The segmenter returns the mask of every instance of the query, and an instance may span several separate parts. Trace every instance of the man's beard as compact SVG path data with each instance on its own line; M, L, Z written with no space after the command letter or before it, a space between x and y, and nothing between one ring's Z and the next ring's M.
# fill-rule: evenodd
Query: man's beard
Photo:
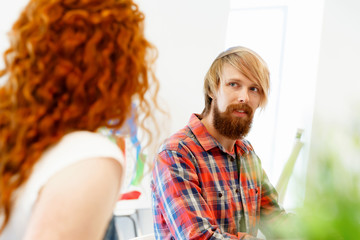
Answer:
M240 103L238 104L233 104L228 106L225 112L221 113L218 108L217 102L214 98L213 117L213 123L216 130L222 135L231 139L235 140L240 139L246 136L250 130L252 123L253 115L253 111L249 105ZM234 116L233 112L237 110L243 110L248 116L238 117Z

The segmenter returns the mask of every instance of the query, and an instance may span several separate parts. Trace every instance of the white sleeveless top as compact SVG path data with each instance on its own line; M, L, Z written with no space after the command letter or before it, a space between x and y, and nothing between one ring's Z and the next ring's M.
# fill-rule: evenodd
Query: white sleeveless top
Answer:
M125 170L125 164L124 155L117 145L105 136L100 134L86 131L76 131L66 135L55 145L45 151L39 161L35 164L30 177L24 185L15 192L15 200L9 221L4 230L0 236L0 240L19 240L23 238L31 215L33 206L37 199L39 193L42 188L53 175L68 166L85 159L100 157L107 157L116 159L123 167ZM3 216L0 215L0 222L3 222Z

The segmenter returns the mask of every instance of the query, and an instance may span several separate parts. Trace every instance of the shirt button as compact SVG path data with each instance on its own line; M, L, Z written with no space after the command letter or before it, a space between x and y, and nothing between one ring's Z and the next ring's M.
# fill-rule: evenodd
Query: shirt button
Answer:
M236 193L239 193L240 191L238 187L236 190Z
M222 193L218 193L219 198L223 197L222 196Z
M230 161L233 162L234 160L234 158L230 158Z

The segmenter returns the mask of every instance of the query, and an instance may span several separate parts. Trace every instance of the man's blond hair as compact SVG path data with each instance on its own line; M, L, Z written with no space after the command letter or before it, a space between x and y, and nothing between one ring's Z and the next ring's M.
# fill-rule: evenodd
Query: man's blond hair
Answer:
M269 78L269 71L267 65L263 59L255 52L245 47L239 46L230 48L223 52L219 54L212 64L205 77L204 82L204 89L205 107L202 113L202 116L206 116L210 111L211 107L212 97L218 88L219 87L220 79L224 64L227 63L239 70L242 74L255 83L260 87L261 100L259 106L262 108L266 107L270 87Z

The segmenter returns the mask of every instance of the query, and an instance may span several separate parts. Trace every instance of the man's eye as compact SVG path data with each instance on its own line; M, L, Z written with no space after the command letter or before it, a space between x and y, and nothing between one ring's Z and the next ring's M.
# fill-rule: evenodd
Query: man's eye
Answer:
M228 84L232 87L235 87L239 85L236 83L230 83Z
M259 88L255 87L251 87L250 90L255 92L259 92Z

